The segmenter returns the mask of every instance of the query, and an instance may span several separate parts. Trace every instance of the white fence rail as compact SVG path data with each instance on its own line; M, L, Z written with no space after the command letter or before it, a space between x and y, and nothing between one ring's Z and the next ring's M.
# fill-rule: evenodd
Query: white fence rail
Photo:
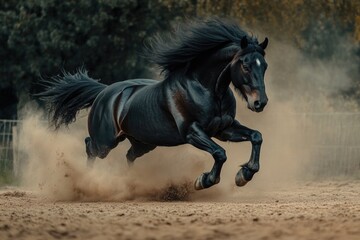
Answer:
M343 175L360 175L360 113L333 113L329 114L315 113L309 113L307 114L303 114L304 134L309 137L308 143L312 145L312 153L309 160L312 162L314 167L313 172L317 175L327 175L336 176L340 174Z
M1 120L0 118L0 172L11 170L13 171L14 170L14 165L16 165L18 152L16 141L17 143L18 139L17 138L18 134L17 127L19 122L22 122L18 120ZM16 170L18 168L16 167L15 167Z

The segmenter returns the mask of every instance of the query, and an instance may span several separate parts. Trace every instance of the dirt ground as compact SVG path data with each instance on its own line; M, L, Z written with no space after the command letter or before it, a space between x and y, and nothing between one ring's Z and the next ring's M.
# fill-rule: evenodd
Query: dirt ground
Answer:
M180 201L143 201L139 200L110 202L80 202L74 201L68 202L51 200L34 193L15 188L2 188L0 195L0 239L264 239L342 239L351 240L360 239L360 181L355 179L350 181L305 183L295 187L266 192L261 192L248 186L246 191L237 190L231 199L223 200L221 198Z
M297 118L284 121L274 115L263 118L268 123L262 131L267 140L262 149L261 169L250 183L240 189L234 185L234 178L242 163L247 162L251 151L251 144L230 144L222 143L227 152L228 160L222 169L221 182L212 188L197 192L193 190L193 180L203 172L211 169L213 161L210 155L185 145L174 148L158 148L137 160L132 168L127 167L125 154L129 147L129 143L125 141L112 151L106 159L96 161L92 170L86 166L86 156L83 139L87 136L86 129L81 121L70 130L52 132L36 118L30 118L24 122L19 145L25 159L21 173L21 187L9 187L0 189L0 240L11 239L169 239L269 239L360 240L360 174L351 174L343 169L336 174L339 168L320 164L325 162L319 160L316 165L312 160L317 156L312 148L306 147L307 139L293 137L302 135L302 129L296 125L284 126L297 123ZM358 156L353 162L343 161L341 165L333 166L352 166L358 168ZM310 181L315 178L324 180Z

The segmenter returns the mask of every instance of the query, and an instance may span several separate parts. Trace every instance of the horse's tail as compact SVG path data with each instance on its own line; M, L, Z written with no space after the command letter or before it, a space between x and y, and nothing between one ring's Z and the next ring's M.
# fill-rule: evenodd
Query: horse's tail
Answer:
M45 102L47 111L48 111L51 124L57 129L62 125L68 125L76 120L76 114L82 109L90 107L93 103L97 96L107 85L101 83L89 77L86 70L79 69L75 74L64 72L62 76L53 77L49 80L41 80L40 84L45 88L45 91L34 95L36 97Z

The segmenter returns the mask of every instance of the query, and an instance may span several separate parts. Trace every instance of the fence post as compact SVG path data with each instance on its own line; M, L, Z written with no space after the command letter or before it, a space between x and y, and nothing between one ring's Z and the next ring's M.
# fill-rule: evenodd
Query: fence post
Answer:
M12 138L13 161L13 172L15 177L18 177L19 175L20 164L19 161L19 151L18 145L19 147L18 129L17 125L13 125L12 128L12 134L13 140Z

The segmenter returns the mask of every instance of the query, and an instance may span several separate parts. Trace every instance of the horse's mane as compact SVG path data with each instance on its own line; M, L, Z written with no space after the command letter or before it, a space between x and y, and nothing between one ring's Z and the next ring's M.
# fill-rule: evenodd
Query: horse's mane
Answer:
M167 35L158 35L148 42L146 46L146 55L151 61L159 66L165 74L169 74L170 72L184 68L187 64L196 58L215 49L220 48L232 43L240 48L240 42L242 37L247 37L248 41L253 43L257 43L257 39L248 35L244 30L242 30L236 22L231 20L216 18L210 18L203 20L196 20L189 23L180 25L171 33Z

